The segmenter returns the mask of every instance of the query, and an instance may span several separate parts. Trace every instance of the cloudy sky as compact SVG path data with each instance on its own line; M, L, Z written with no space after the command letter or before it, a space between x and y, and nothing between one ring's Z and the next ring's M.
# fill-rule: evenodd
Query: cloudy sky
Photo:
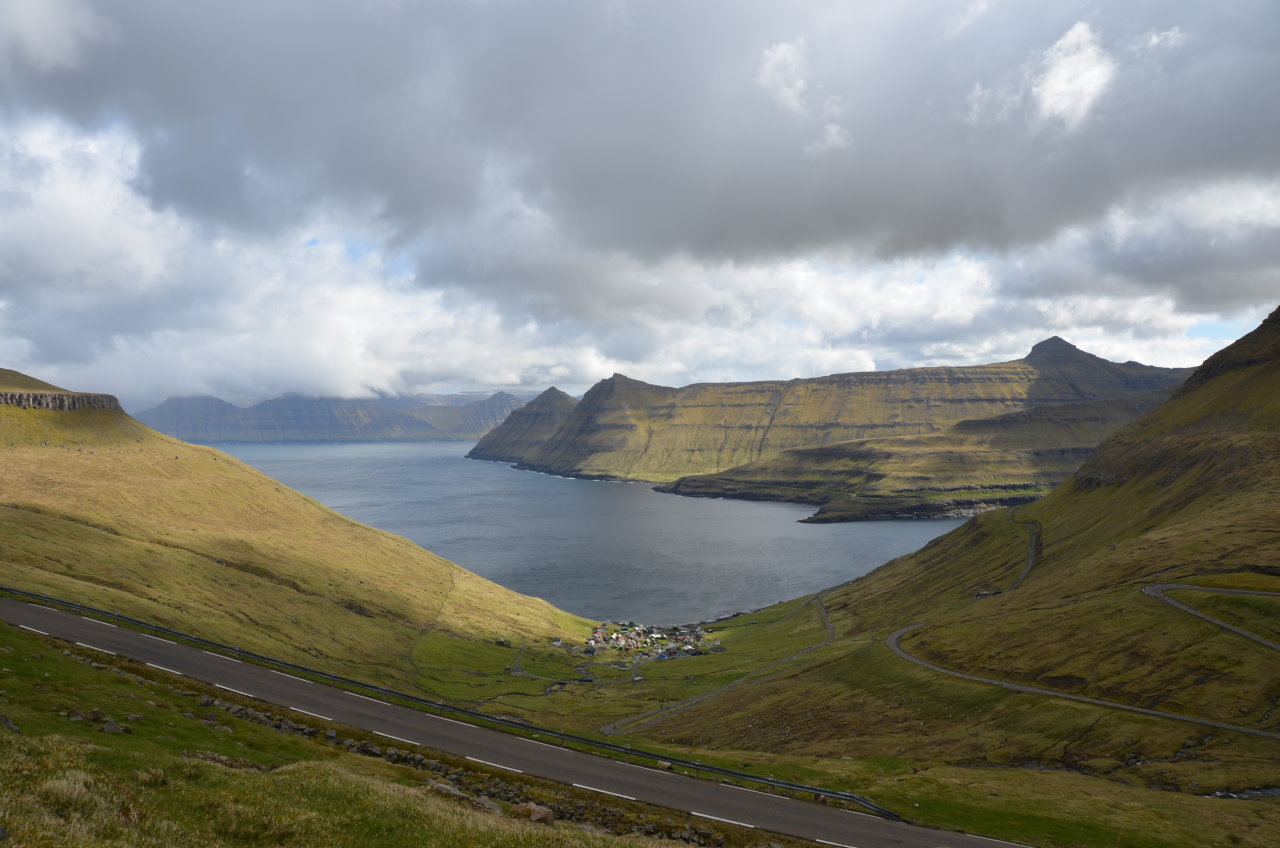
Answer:
M0 0L0 363L73 389L114 392L134 411L171 395L212 394L245 404L289 391L337 395L558 385L576 393L615 371L666 385L1011 359L1052 334L1111 359L1189 366L1252 327L1280 301L1280 17L1272 0L1031 3L1024 0L761 2L750 0L444 0L425 2Z

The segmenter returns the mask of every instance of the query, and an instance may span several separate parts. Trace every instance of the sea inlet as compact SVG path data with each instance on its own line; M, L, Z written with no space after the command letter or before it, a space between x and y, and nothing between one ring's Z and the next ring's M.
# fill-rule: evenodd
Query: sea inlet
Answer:
M505 464L465 459L470 443L444 441L401 443L313 443L221 444L217 447L353 519L405 537L467 569L518 592L540 597L563 609L594 619L662 624L692 623L757 608L847 582L957 526L962 520L892 521L813 525L796 523L813 511L798 505L687 498L655 492L645 483L584 481L515 470Z

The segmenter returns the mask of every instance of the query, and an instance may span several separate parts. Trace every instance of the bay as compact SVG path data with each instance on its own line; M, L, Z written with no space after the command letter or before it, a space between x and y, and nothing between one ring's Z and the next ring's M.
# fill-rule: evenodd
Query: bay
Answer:
M813 525L796 523L813 511L799 505L689 498L657 493L646 483L587 481L514 470L506 464L465 459L470 442L420 442L412 443L289 443L221 444L217 447L351 518L407 538L469 570L516 591L545 599L558 607L593 619L673 624L708 620L808 594L851 580L961 524L963 520L895 521Z

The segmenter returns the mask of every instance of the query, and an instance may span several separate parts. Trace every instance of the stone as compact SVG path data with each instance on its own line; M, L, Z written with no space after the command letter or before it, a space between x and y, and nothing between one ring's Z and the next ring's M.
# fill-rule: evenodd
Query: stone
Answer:
M6 714L0 713L0 726L13 733L21 733L20 729Z
M99 731L101 732L112 734L123 734L127 730L112 719L107 719Z
M533 822L540 823L549 826L553 825L556 819L554 812L550 809L541 805L530 802L523 803L514 805L511 809L511 813L516 816L529 818Z

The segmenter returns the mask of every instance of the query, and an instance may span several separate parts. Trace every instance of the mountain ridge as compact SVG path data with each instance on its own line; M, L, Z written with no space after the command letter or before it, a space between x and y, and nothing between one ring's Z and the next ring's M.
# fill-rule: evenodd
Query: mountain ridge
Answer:
M138 412L137 419L159 431L191 442L359 441L469 440L478 438L502 422L510 412L523 406L523 401L511 393L499 391L483 399L449 402L442 396L389 396L353 399L286 394L248 407L240 407L211 396L170 397L156 407Z
M1113 363L1083 351L1056 337L1038 343L1024 359L974 366L940 366L879 372L852 372L821 377L737 383L696 383L680 388L656 386L617 373L593 386L571 411L562 401L554 433L545 421L536 443L525 443L504 425L484 437L470 453L471 458L503 460L523 468L574 477L643 480L667 484L694 474L711 474L776 457L784 451L845 441L940 432L960 422L1045 406L1128 397L1151 390L1168 390L1191 373L1191 369L1167 369L1133 363Z

